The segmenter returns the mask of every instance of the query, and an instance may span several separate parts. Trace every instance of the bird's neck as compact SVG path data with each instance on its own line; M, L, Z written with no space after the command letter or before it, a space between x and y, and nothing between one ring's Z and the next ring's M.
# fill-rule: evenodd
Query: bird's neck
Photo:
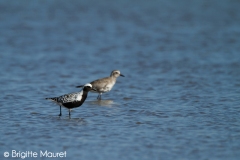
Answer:
M112 81L116 82L117 77L111 76Z
M83 92L82 95L87 95L88 93L87 89L84 88L82 91Z
M109 76L113 79L116 79L118 77L116 77L112 75L113 76Z

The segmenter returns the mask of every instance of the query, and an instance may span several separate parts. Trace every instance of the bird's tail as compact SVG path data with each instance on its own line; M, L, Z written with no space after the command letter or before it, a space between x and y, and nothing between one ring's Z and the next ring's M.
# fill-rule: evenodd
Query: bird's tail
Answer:
M56 101L58 99L55 97L51 98L44 98L47 100Z

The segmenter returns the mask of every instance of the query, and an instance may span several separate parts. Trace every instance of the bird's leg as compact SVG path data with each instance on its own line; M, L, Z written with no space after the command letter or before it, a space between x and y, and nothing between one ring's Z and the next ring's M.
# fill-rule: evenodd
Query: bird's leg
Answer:
M101 94L103 93L99 93L98 97L96 98L99 100L101 100Z
M100 94L99 92L99 96L98 94L97 98L99 101Z
M69 109L69 118L71 118L71 109Z
M62 116L61 107L60 105L60 112L59 116Z

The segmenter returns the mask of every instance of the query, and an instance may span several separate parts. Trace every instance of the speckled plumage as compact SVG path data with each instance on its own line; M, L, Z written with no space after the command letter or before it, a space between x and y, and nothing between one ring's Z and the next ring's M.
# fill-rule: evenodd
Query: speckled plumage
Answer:
M51 100L56 103L60 106L60 112L59 116L63 115L61 113L61 106L62 106L69 109L69 117L70 115L70 110L73 108L80 107L84 102L87 97L88 92L92 89L92 85L90 84L86 84L85 86L84 84L83 90L80 92L71 93L60 96L59 97L47 98L45 99Z
M83 96L83 91L79 92L77 92L63 95L58 97L48 98L45 99L49 99L62 106L64 107L66 106L64 104L68 103L81 102L85 102L82 100L85 100ZM71 106L73 107L66 107L67 108L75 108L75 106Z

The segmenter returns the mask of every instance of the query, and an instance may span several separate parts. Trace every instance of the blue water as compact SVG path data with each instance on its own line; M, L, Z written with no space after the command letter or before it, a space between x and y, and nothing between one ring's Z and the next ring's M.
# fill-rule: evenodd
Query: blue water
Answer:
M38 156L34 159L52 159L48 157L40 157L39 153L46 150L53 153L66 151L66 157L61 159L104 160L112 159L117 160L127 159L136 160L180 159L219 160L237 160L240 156L240 41L240 2L236 0L204 0L200 1L194 0L147 1L107 0L99 1L93 0L87 1L69 0L34 1L26 0L16 1L0 0L0 85L0 91L2 95L0 101L0 159L20 159L24 157L13 157L12 150L22 153L28 151L37 152ZM68 110L63 109L63 116L59 118L59 107L43 98L79 91L76 85L81 85L96 79L108 76L113 69L119 69L125 77L119 77L115 86L109 93L103 94L103 101L96 101L97 94L90 93L85 103L72 111L72 118L68 119ZM9 158L4 158L4 152L9 152ZM24 159L33 159L32 156Z

